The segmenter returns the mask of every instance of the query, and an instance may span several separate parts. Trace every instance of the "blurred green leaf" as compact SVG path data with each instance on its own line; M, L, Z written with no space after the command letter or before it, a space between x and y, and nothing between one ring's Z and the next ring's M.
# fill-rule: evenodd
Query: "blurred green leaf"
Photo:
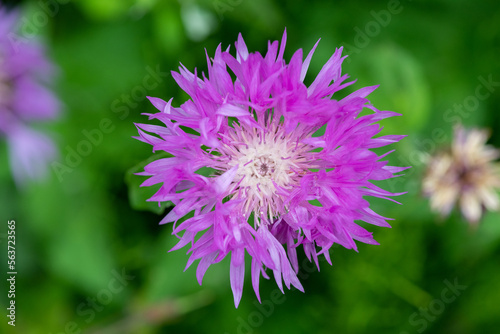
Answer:
M180 10L179 5L169 1L161 3L162 10L156 10L153 12L154 34L156 39L167 55L175 55L181 52L186 40L184 29L180 16Z
M113 254L110 250L111 238L109 231L109 215L103 211L103 207L97 201L92 203L90 199L85 199L86 205L82 206L73 205L65 224L61 226L53 236L48 252L50 261L49 266L56 273L91 293L107 286L111 270L116 268L115 261Z
M381 86L367 97L374 106L381 110L391 110L402 114L402 117L393 117L382 121L383 128L382 134L408 134L420 130L426 123L430 115L430 92L423 71L422 65L409 53L400 47L390 44L383 44L366 51L359 56L352 57L352 75L359 78L358 87L366 85L379 85Z
M97 19L110 19L114 18L127 11L133 3L133 0L108 0L104 1L96 0L85 0L81 1L76 1L84 10L90 17Z

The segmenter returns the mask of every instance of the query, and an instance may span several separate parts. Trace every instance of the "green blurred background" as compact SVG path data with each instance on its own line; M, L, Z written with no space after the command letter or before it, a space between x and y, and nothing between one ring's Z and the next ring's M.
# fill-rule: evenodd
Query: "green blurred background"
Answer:
M420 184L425 156L450 141L453 124L460 119L465 125L491 128L490 143L500 148L500 83L500 5L497 0L354 1L172 0L36 0L15 2L23 6L24 33L45 40L50 56L60 69L56 89L66 108L60 121L43 126L56 139L61 151L59 162L68 168L56 173L53 169L48 179L19 190L13 183L6 163L0 164L1 254L2 268L6 268L6 221L16 219L17 262L16 327L8 326L5 315L0 323L0 331L7 333L354 333L497 333L500 326L500 214L487 212L478 229L472 229L455 211L449 219L438 219L421 196ZM149 193L136 190L143 178L130 175L131 169L152 155L150 146L130 138L137 134L133 123L148 121L139 114L156 111L143 95L174 99L175 107L187 99L169 74L181 62L188 68L206 72L205 50L212 56L218 44L232 45L241 31L250 50L265 53L268 40L280 40L285 26L288 34L286 59L299 47L308 52L318 38L322 38L305 81L311 81L337 47L344 45L349 56L342 71L359 80L352 88L381 84L369 98L380 109L399 111L404 116L383 121L385 133L410 135L395 146L390 158L392 164L413 166L404 177L379 184L388 190L409 192L399 198L403 205L370 199L375 210L385 216L395 218L390 229L369 226L380 246L359 245L359 253L339 247L331 249L333 267L322 261L321 273L305 265L300 274L306 293L294 290L278 296L275 281L260 281L263 306L259 308L247 274L242 303L235 309L229 283L229 263L225 261L209 268L201 288L196 281L194 266L183 273L187 248L171 253L166 252L176 243L170 225L158 226L164 210L143 202ZM88 133L94 133L95 143L80 160L70 151L81 149ZM4 313L8 300L3 288L0 301ZM6 160L6 143L0 143L0 159ZM477 86L488 98L475 99ZM487 90L480 78L495 82ZM458 114L456 105L465 105L464 114ZM449 285L460 285L453 295Z

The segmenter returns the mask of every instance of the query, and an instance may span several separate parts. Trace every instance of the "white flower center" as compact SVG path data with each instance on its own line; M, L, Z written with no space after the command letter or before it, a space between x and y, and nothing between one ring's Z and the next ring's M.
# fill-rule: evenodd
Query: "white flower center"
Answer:
M254 128L251 132L236 125L234 133L228 135L232 142L226 145L220 150L222 161L226 159L226 168L230 169L238 164L238 170L233 182L233 199L243 199L242 212L247 219L253 211L256 225L263 221L272 223L275 217L286 211L285 202L283 198L283 191L289 190L299 183L302 175L310 168L316 168L310 164L314 157L309 146L298 142L297 138L293 133L285 135L281 127L271 126L265 132Z
M257 145L239 148L239 154L234 157L233 165L239 164L238 173L239 179L243 178L241 186L245 187L249 186L259 188L266 195L271 195L269 192L275 189L273 181L280 186L287 186L290 182L290 176L292 167L290 163L290 154L294 155L291 149L284 140L275 141L260 143L251 143Z

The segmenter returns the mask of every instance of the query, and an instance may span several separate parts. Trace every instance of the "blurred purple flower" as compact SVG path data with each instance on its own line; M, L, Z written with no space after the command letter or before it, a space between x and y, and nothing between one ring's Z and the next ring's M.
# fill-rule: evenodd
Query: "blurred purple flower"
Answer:
M28 179L38 179L46 174L48 163L56 157L57 151L52 140L45 135L31 128L33 122L55 119L61 106L54 94L44 86L53 75L53 67L45 57L42 46L31 40L16 36L16 29L19 19L19 13L15 11L7 12L0 3L0 137L5 137L8 145L10 165L14 178L18 184L22 184Z
M319 270L318 255L322 254L330 264L329 250L335 243L357 250L355 240L370 244L377 244L371 233L356 224L354 220L362 220L374 225L390 227L385 218L372 211L363 196L373 196L386 199L395 195L374 185L369 181L389 179L406 168L389 166L386 161L379 161L389 153L380 156L369 150L399 141L404 136L392 135L373 138L382 128L375 122L399 114L389 111L381 111L372 106L366 98L377 86L362 88L339 100L331 99L333 94L355 82L345 82L348 76L341 74L342 48L338 49L324 66L312 84L307 87L303 81L317 43L304 60L302 50L296 51L288 64L283 59L286 31L280 44L269 42L267 54L249 53L241 35L236 44L236 59L219 45L213 59L208 59L208 77L191 73L183 66L172 74L178 84L192 98L177 108L158 98L150 98L151 103L161 111L148 117L162 122L165 126L137 124L140 140L153 146L153 151L164 151L174 156L150 162L139 175L151 176L141 186L163 183L161 188L149 201L171 201L176 205L160 223L174 222L174 235L184 231L173 251L191 243L188 267L199 258L197 277L200 284L207 268L231 253L230 280L236 307L241 299L245 268L245 250L251 257L251 274L253 287L259 300L259 279L261 274L267 279L266 268L271 269L278 286L283 291L282 280L288 289L292 285L302 291L302 286L297 277L298 269L297 248L301 245L308 259L315 262ZM371 113L358 117L363 108L369 109ZM209 177L201 175L203 170L211 171ZM324 134L313 135L324 126ZM228 66L236 80L227 70Z

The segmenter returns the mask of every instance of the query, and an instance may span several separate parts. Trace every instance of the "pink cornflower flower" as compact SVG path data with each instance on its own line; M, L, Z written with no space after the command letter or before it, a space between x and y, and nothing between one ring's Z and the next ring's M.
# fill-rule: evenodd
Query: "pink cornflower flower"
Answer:
M354 220L362 220L375 225L390 227L385 218L371 210L365 196L386 197L395 195L372 184L370 180L390 179L406 168L390 166L370 149L394 143L405 136L392 135L373 138L382 128L375 122L399 114L389 111L378 111L365 97L378 86L365 87L339 100L332 98L336 92L354 83L345 81L349 76L341 74L342 48L336 50L309 87L303 83L316 44L304 60L301 48L295 53L287 64L283 57L286 39L286 31L280 46L277 41L268 44L268 54L249 53L241 35L236 44L236 57L218 47L212 60L207 55L208 76L199 77L196 70L192 73L182 66L172 74L177 83L191 98L177 108L158 98L149 99L160 112L148 116L162 122L165 126L137 124L140 140L153 146L153 151L167 151L172 157L157 160L146 166L140 175L151 176L142 186L162 183L161 188L149 201L171 201L176 205L160 223L174 222L173 233L181 239L173 250L179 249L190 243L188 267L198 258L197 278L200 284L207 268L230 254L230 281L236 307L241 300L245 271L245 252L250 255L252 285L259 300L259 277L268 278L267 269L271 270L280 289L294 287L304 290L297 276L298 270L297 249L301 247L310 261L314 261L319 269L318 256L322 254L330 264L329 250L335 243L357 250L355 240L370 244L377 244L371 233L356 224ZM368 108L373 113L358 117L363 108ZM209 176L200 175L200 168L211 171ZM323 126L325 130L324 135L313 135Z

